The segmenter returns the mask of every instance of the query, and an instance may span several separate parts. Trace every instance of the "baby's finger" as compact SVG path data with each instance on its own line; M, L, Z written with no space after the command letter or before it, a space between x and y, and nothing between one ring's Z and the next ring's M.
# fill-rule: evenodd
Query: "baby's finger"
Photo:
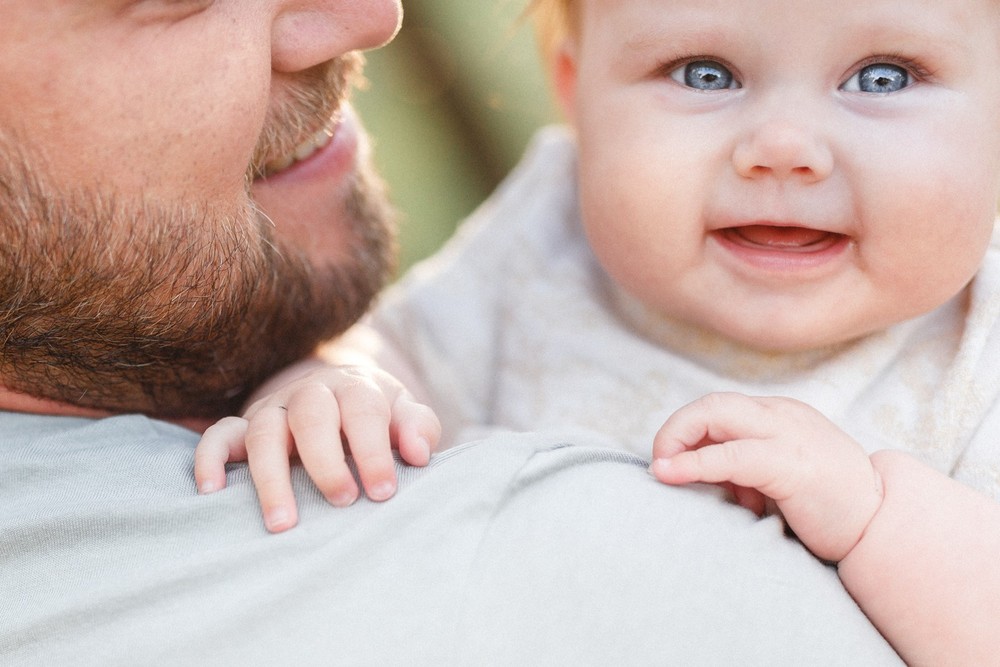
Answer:
M290 389L286 387L279 391L259 399L250 404L244 411L242 416L248 420L252 420L259 411L266 408L275 408L287 406Z
M411 465L424 467L429 462L431 453L436 449L441 437L441 425L436 415L431 408L414 400L410 394L404 391L399 394L393 404L390 427L390 433L402 459Z
M653 459L668 458L687 449L743 438L763 438L768 436L770 399L751 397L736 393L715 393L706 395L677 410L667 419L654 438Z
M345 390L338 390L335 394L340 407L342 428L366 493L372 500L383 501L393 496L396 490L395 464L392 455L389 429L390 419L390 406L382 390L370 379L360 379Z
M341 436L341 422L338 403L332 391L324 384L314 383L303 387L290 398L288 409L288 422L299 457L314 484L331 504L338 507L346 507L355 502L359 493L357 484L346 462Z
M205 431L195 450L194 463L194 473L198 493L207 494L226 487L225 465L229 462L246 460L244 440L247 428L247 420L237 417L227 417L214 424Z
M789 469L790 463L784 452L777 451L766 442L755 440L735 440L721 444L711 445L680 453L669 458L655 459L651 467L652 472L660 481L670 484L685 484L695 482L715 483L730 482L738 486L753 488L778 501L787 498L791 493L796 477Z
M249 423L245 439L250 471L262 509L266 528L271 532L281 532L297 524L297 510L291 484L289 458L292 448L292 439L288 429L286 409L280 406L270 406L259 409Z

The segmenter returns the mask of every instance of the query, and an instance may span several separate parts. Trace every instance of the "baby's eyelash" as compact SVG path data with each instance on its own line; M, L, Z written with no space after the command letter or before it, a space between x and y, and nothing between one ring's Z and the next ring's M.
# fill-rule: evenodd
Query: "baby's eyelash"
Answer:
M856 72L870 65L881 63L892 64L904 68L918 81L925 81L933 79L935 75L934 71L924 65L922 61L900 53L889 52L866 58L855 66L851 71ZM723 58L702 53L692 53L662 61L652 69L652 77L666 77L678 68L692 62L705 61L716 62L725 67L738 78L738 70Z
M652 76L659 78L662 77L669 77L672 72L681 67L690 63L702 61L717 63L723 66L737 77L738 70L726 60L722 58L704 53L691 53L662 61L653 69Z
M881 63L885 63L892 64L907 70L918 81L926 81L934 78L934 72L928 68L920 61L911 57L898 53L885 53L866 58L853 68L852 72L857 72L868 66Z

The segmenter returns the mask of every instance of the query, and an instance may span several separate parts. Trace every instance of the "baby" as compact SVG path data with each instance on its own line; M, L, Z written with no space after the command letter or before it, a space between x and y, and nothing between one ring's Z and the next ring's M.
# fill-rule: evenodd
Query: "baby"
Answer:
M917 664L985 664L1000 652L1000 574L993 561L1000 548L1000 247L992 242L1000 182L1000 10L995 0L765 0L535 0L557 92L571 130L544 130L521 165L438 256L416 269L388 293L367 324L337 345L337 355L366 352L385 370L306 363L272 382L243 419L228 418L206 433L198 452L197 479L206 490L224 485L224 462L249 457L265 515L276 511L275 531L295 524L287 460L296 451L313 479L333 504L348 504L359 494L338 435L342 431L369 497L392 496L391 446L409 463L424 465L441 432L433 414L402 387L434 405L448 444L467 440L476 428L574 428L607 434L627 449L651 457L651 474L666 484L724 484L740 503L759 512L772 500L796 535L816 556L836 564L844 586L906 661Z

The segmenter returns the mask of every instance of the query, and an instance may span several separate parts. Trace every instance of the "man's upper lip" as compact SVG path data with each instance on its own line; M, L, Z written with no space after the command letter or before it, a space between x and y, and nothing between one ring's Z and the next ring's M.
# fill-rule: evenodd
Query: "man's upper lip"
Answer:
M261 177L265 178L281 172L289 168L293 165L310 157L333 140L342 118L342 111L337 111L331 115L330 119L319 129L312 133L295 147L290 153L280 158L273 159L264 165Z

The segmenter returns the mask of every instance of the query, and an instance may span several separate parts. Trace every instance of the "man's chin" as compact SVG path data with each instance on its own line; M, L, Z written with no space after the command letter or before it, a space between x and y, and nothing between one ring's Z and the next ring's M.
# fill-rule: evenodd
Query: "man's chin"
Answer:
M0 229L0 330L3 334L0 371L3 383L19 393L87 410L115 413L138 412L171 420L212 419L238 412L247 394L282 367L310 354L318 344L344 331L362 315L387 278L392 262L393 237L383 201L365 202L368 194L352 190L341 204L339 222L326 224L342 230L338 258L315 263L308 242L284 237L250 207L234 216L187 203L168 208L152 203L93 197L84 201L49 198L33 204L26 220L9 220Z

